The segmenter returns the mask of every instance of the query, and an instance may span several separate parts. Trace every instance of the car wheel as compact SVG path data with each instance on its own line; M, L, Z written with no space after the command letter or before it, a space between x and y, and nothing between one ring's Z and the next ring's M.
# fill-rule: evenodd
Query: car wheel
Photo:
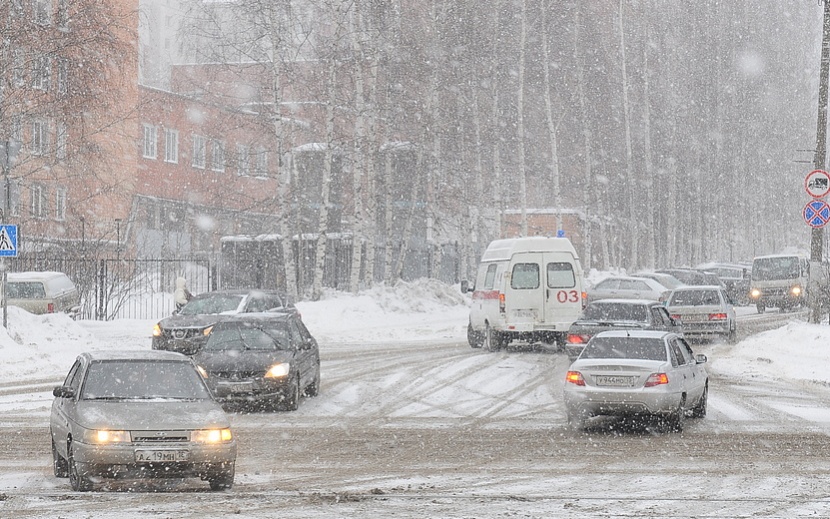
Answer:
M684 427L686 414L685 405L685 397L684 397L676 410L669 416L665 420L665 427L667 432L675 432L679 433L682 432Z
M69 471L68 464L67 460L60 455L57 450L54 440L52 440L51 445L53 461L53 466L54 476L60 478L65 478L69 476Z
M300 386L299 375L297 375L294 382L291 386L290 390L290 394L283 400L282 405L283 409L287 411L295 411L299 408L300 392Z
M475 331L469 322L467 330L467 336L468 344L473 348L481 348L483 343L482 338L480 333Z
M320 365L318 361L315 370L315 375L313 381L306 387L304 391L304 395L308 397L314 397L318 396L319 392L320 382Z
M757 312L760 314L764 313L766 308L764 303L758 302L756 305Z
M583 431L585 428L587 417L584 413L576 411L577 412L567 411L567 421L570 428L575 431Z
M501 349L502 343L499 331L494 331L488 323L486 323L485 327L484 348L488 351L493 352L497 351Z
M222 472L211 475L208 479L211 491L218 491L231 489L233 485L235 474L235 464L230 462L230 468Z
M732 343L736 343L737 339L736 325L733 323L727 335L727 342Z
M707 412L708 392L708 384L706 384L703 392L700 399L693 409L692 412L692 418L701 418L705 417Z
M91 480L85 475L85 464L75 462L73 450L74 450L72 443L70 442L67 449L68 457L68 475L71 487L75 491L83 492L92 490L93 485Z

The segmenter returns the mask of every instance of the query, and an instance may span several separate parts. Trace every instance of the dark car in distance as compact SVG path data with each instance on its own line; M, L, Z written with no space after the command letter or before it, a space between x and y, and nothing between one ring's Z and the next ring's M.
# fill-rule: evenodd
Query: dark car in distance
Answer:
M672 332L682 336L682 327L678 321L672 318L663 304L658 302L646 300L632 300L614 299L612 300L598 300L588 304L579 318L569 328L565 345L565 350L570 360L575 360L580 354L589 340L598 333L611 330L655 330Z
M251 289L237 289L202 293L193 297L182 309L173 315L163 319L155 325L152 335L152 349L173 351L189 355L195 354L204 345L213 326L218 322L242 314L266 312L298 312L293 304L283 295L274 291Z
M241 315L231 319L219 322L215 325L205 345L193 358L217 401L226 405L260 409L280 408L287 410L297 410L301 395L317 396L320 386L320 360L318 344L296 313L278 314L269 313Z

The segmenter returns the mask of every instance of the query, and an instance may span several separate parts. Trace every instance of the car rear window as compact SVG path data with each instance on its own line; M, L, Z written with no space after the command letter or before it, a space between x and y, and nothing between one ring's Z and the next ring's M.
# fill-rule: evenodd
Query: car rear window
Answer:
M579 359L630 359L667 361L667 352L664 342L661 338L627 337L604 337L596 336L588 342Z
M44 299L46 295L43 283L39 282L7 282L6 291L8 299Z
M716 306L721 304L717 291L713 290L680 290L673 293L669 302L669 306Z
M647 307L643 305L616 303L603 303L601 304L589 304L584 311L582 319L589 320L616 321L639 321L643 322L648 321L648 311Z

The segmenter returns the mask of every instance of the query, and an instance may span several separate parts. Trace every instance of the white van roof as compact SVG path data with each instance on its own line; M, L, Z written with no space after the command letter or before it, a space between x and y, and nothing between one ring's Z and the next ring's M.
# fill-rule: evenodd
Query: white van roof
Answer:
M516 238L495 240L489 244L480 261L485 262L509 260L515 252L568 252L578 259L576 251L569 239L565 238L532 237Z

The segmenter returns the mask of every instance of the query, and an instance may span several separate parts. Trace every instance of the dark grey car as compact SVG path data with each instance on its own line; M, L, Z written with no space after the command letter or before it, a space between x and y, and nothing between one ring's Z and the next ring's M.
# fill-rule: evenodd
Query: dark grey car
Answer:
M229 420L222 408L215 401L191 359L178 353L142 350L133 352L96 352L81 354L71 368L63 384L55 388L50 420L54 474L58 477L68 477L74 491L90 491L99 478L173 478L196 477L209 481L212 490L231 488L234 479L237 445L232 433Z
M195 296L177 313L160 321L154 327L152 337L152 349L174 351L188 355L193 355L204 345L214 324L239 314L267 312L298 312L293 304L278 292L252 289L248 289L206 292Z
M654 301L613 299L595 301L588 304L578 320L569 328L565 346L565 350L571 360L575 360L579 355L588 341L595 335L603 331L632 329L669 331L682 335L682 327L678 321L672 318L663 304Z
M297 314L254 314L242 315L216 324L205 345L193 358L217 400L228 405L240 404L246 407L297 410L301 395L317 396L320 386L320 360L318 344Z

